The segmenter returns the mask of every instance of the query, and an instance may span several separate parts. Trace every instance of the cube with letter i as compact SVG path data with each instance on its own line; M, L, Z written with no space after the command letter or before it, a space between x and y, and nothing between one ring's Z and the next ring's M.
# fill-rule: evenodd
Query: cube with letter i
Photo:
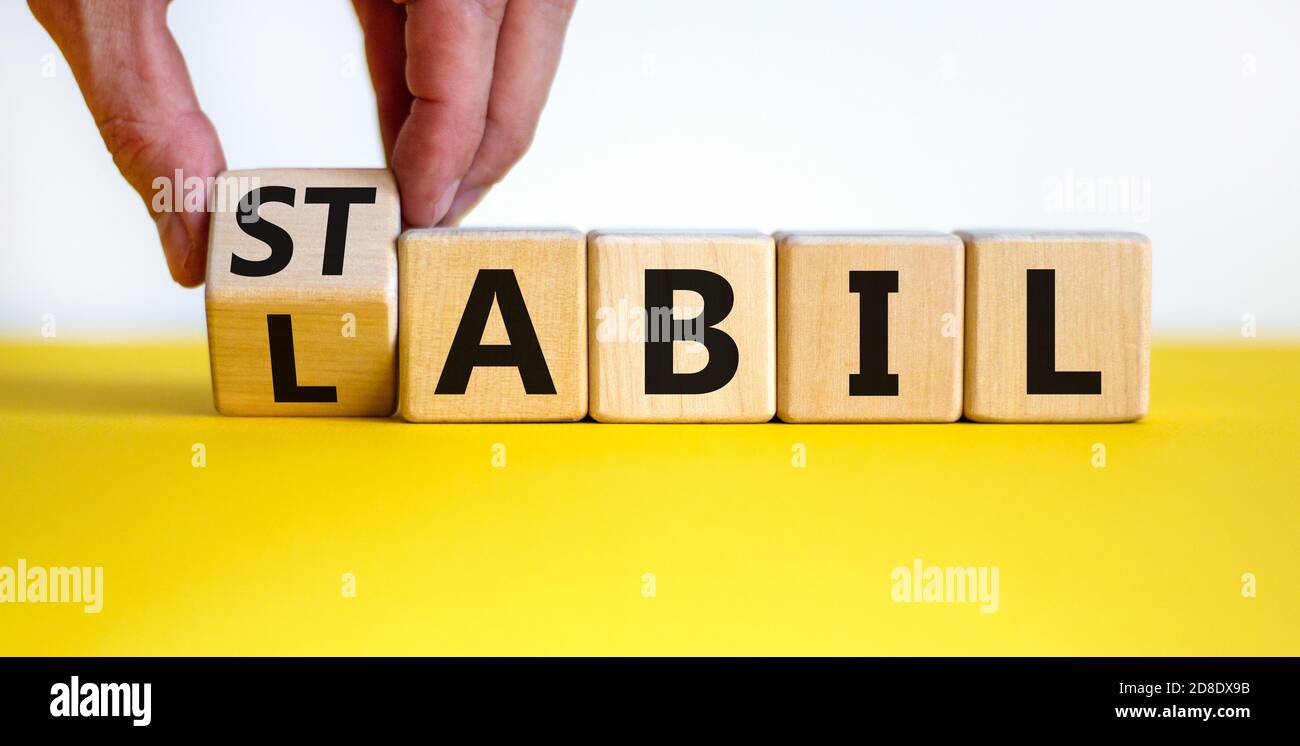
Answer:
M957 236L945 233L804 233L777 233L778 277L778 416L786 422L953 422L962 415L964 245Z

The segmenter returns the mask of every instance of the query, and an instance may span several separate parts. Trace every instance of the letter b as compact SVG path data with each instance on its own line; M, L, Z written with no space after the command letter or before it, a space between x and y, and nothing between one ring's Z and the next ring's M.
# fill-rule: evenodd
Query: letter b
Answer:
M660 332L660 324L650 323L645 344L645 394L704 394L719 390L728 384L736 374L739 363L739 353L735 341L726 333L716 328L730 313L734 304L734 292L729 282L719 274L700 269L646 269L645 274L645 300L647 320L666 318L671 322L667 340ZM696 335L708 351L708 362L704 368L693 373L674 373L673 368L673 342L689 340ZM674 290L689 290L698 293L704 301L699 318L683 320L671 313ZM695 324L696 334L688 336L685 329L688 322ZM702 336L697 333L702 326Z

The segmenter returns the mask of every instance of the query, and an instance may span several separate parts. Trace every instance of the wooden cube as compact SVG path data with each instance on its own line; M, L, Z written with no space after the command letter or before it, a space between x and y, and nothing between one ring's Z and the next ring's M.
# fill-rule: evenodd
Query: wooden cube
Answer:
M775 414L775 263L773 238L760 233L700 233L594 232L588 236L588 264L591 416L600 422L766 422Z
M398 191L392 174L385 170L337 169L282 169L227 172L220 177L211 220L206 295L208 333L215 402L220 413L231 415L334 415L385 416L392 413L396 396L397 282L396 240L400 227Z
M583 419L587 410L586 242L584 234L571 230L475 230L451 228L407 231L399 240L401 322L400 327L400 412L411 422L483 422L572 421Z
M1148 408L1150 329L1151 251L1147 237L1125 233L962 232L967 254L965 415L972 420L994 422L1113 422L1143 418Z
M786 422L953 422L962 415L962 389L964 250L961 239L948 233L884 234L777 233L778 291L777 415Z

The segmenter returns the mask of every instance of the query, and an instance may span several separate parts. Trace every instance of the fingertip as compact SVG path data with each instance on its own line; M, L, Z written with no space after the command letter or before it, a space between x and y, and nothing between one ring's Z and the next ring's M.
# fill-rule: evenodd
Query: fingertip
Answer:
M464 218L470 212L479 204L489 191L490 187L478 187L468 189L456 195L446 213L442 219L441 224L447 226L457 226Z
M189 289L200 287L204 282L204 278L201 274L197 276L184 276L180 278L174 278L179 285L184 288Z
M204 284L206 272L208 230L211 216L206 211L186 213L183 217L189 239L189 245L183 265L183 274L177 281L184 287L191 288Z
M175 281L180 282L184 274L184 266L189 250L189 238L180 219L173 213L164 213L157 218L156 223L159 238L170 274Z
M410 227L423 228L437 225L446 215L452 206L460 185L460 180L456 179L445 185L440 187L436 180L418 171L412 174L398 166L394 166L401 196L403 222Z
M157 220L156 226L172 279L183 287L190 288L201 285L205 278L206 241L199 238L199 228L200 216L185 216L175 213L164 213Z
M205 280L206 249L201 246L191 246L184 262L180 276L173 277L177 283L186 288L193 288L204 284Z

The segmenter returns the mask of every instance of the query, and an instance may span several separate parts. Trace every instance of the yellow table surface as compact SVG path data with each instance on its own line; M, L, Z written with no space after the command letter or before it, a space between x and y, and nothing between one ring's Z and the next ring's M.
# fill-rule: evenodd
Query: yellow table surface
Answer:
M395 419L248 419L219 417L212 409L206 348L200 345L81 346L53 340L0 346L0 565L103 566L104 610L88 615L76 604L0 603L0 655L449 654L719 654L1300 655L1299 347L1158 345L1153 354L1152 414L1137 425L1045 425L410 425ZM1000 573L999 610L982 615L974 604L908 604L891 601L891 571L918 558L927 565L996 566ZM1254 573L1257 596L1242 596L1242 574ZM194 443L205 444L206 467L191 465ZM806 468L792 467L793 445L806 447ZM505 446L506 466L492 466L494 443ZM1096 443L1106 447L1106 467L1092 466ZM343 574L355 575L355 598L343 594Z

